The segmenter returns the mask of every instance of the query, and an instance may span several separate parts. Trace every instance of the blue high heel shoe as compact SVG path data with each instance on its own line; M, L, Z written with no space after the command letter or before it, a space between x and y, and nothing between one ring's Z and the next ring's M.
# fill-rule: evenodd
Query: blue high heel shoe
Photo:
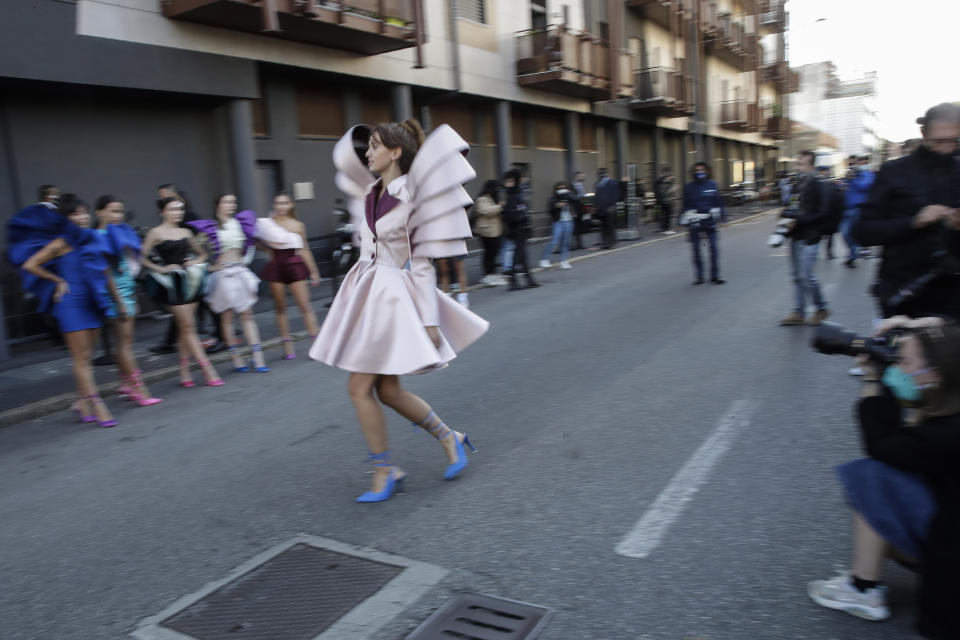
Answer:
M361 503L369 503L385 501L390 499L396 493L403 493L405 476L395 476L394 473L390 473L383 489L379 492L369 491L356 498L356 502ZM379 454L370 454L369 459L373 462L375 467L392 467L394 466L390 459L390 452L386 451Z
M423 429L439 441L454 434L457 455L457 460L449 465L445 471L443 478L446 480L451 480L455 478L468 466L469 462L466 451L465 446L473 453L477 453L478 449L472 445L466 433L464 433L462 441L455 436L455 432L447 427L441 420L440 422L436 415L432 410L425 419L419 423L413 424ZM434 419L437 419L438 423L431 427L426 426Z
M234 369L235 372L249 372L251 368L245 365L235 366ZM236 355L236 350L237 350L235 346L229 346L229 352L232 357Z
M259 373L263 373L270 372L272 369L266 366L256 366L255 361L251 359L250 369L251 369ZM262 352L262 346L259 344L255 344L251 346L251 351L255 353Z

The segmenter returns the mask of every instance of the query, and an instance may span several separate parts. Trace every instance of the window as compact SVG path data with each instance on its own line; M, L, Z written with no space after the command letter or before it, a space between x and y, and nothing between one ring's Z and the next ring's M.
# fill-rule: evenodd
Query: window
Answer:
M298 87L296 93L296 105L298 120L298 135L305 137L340 137L343 133L344 125L343 106L340 92L336 90Z
M470 105L453 102L434 104L430 107L431 127L435 128L442 124L447 124L469 143L477 144L476 135L476 129L473 115Z
M486 24L486 13L484 0L454 0L454 7L455 15L460 18L464 18L479 23Z
M559 114L547 113L538 113L534 119L534 126L535 146L540 148L559 149L564 149L563 126L563 119Z
M515 107L511 108L511 147L528 147L526 122L527 118L525 112L521 111Z
M250 100L253 134L256 137L269 137L269 128L266 102L264 98Z
M361 121L370 125L375 125L393 121L393 115L392 104L381 97L372 97L368 95L364 95L361 102Z
M596 123L588 119L580 118L579 145L578 151L597 151L596 130Z

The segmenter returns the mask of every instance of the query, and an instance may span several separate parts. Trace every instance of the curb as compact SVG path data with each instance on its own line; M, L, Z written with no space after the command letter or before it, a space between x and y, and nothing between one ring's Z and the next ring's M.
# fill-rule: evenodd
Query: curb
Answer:
M45 416L68 408L77 396L74 392L70 392L54 396L18 407L0 412L0 428ZM150 383L162 380L179 375L179 365L174 365L142 373L145 382ZM113 395L120 387L120 382L98 384L98 392L105 397ZM207 356L212 364L218 364L231 360L232 356L227 351ZM282 338L276 337L262 342L264 352L282 347ZM298 342L309 337L305 331L291 332L291 337L294 343ZM238 350L242 357L250 354L249 347L242 347Z
M75 398L75 393L71 392L36 401L16 408L0 412L0 428L9 426L48 415L68 408ZM607 250L600 250L592 253L571 258L570 263L578 262L661 242L674 240L687 237L680 232L677 235L654 238ZM179 366L175 365L143 373L144 382L151 383L179 375ZM778 210L778 206L729 222L728 227L752 221ZM114 394L121 384L117 382L98 384L98 391L105 396ZM263 342L262 346L265 351L282 347L282 338L276 337ZM212 364L218 364L231 360L230 354L223 352L208 356ZM305 331L290 333L294 344L309 337ZM484 285L476 284L467 288L467 292L495 287L500 285ZM538 267L530 270L535 273L547 270L547 268ZM249 353L248 346L241 349L242 356ZM553 270L558 267L548 267Z

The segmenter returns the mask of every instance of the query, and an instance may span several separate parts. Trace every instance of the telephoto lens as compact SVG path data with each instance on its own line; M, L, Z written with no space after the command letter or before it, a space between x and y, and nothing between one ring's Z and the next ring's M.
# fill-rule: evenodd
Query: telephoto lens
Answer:
M862 336L835 323L829 322L824 322L815 330L811 343L812 349L827 355L844 355L852 357L867 355L870 360L882 364L892 364L899 360L897 345L898 337L904 334L904 330L895 330L878 337Z

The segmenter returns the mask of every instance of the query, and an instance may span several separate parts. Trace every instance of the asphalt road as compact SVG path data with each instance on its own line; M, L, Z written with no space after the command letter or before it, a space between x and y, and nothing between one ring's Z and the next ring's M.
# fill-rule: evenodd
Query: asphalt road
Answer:
M305 359L276 363L273 374L232 374L223 388L176 389L173 379L154 386L167 401L153 408L117 410L121 426L108 431L80 426L63 413L0 430L0 634L2 640L101 640L127 637L137 623L271 547L303 532L443 566L451 572L428 594L376 634L376 639L401 639L450 596L475 590L550 607L556 612L540 637L559 640L610 639L744 640L748 639L912 638L914 576L894 566L887 573L894 619L878 625L820 608L808 600L804 585L849 562L849 518L831 468L861 454L850 408L857 389L845 359L811 353L808 327L781 328L776 321L790 310L792 296L785 253L764 245L773 220L769 216L722 231L724 286L691 286L687 243L678 237L579 261L571 271L545 271L540 289L509 293L500 288L473 292L472 308L493 323L489 334L441 372L406 379L407 387L427 398L449 425L468 432L481 451L455 483L441 480L445 460L438 445L394 415L390 418L392 450L409 474L406 494L379 505L353 504L367 486L365 451L345 389L347 374ZM818 268L837 321L865 331L871 320L867 267L849 271L838 260ZM624 538L648 547L644 558L622 556ZM645 514L659 534L632 531Z

